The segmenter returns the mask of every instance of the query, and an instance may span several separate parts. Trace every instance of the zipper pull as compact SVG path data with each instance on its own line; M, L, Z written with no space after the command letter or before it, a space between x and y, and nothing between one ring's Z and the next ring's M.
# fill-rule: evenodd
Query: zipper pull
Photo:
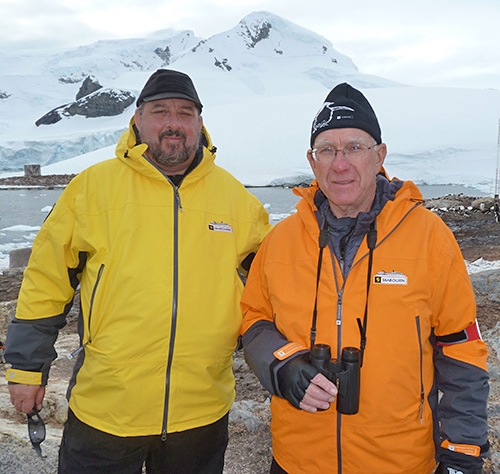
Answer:
M420 408L419 412L420 416L420 424L423 424L423 414L425 402L425 393L423 392L421 393Z
M341 290L340 292L338 292L337 311L336 325L339 326L341 326L342 322L342 304L343 294Z
M179 208L180 211L183 212L183 210L182 206L179 192L177 187L174 187L175 199Z
M87 344L84 344L74 351L67 355L67 359L71 360L75 357L82 351L83 351L86 345Z

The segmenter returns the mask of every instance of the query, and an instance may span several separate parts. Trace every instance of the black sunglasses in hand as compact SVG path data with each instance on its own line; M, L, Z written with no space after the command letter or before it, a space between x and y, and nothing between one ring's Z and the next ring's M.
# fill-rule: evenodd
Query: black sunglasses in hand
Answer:
M35 404L33 413L27 415L28 425L28 431L30 440L37 454L41 457L43 457L41 451L40 444L45 440L46 436L46 429L45 424L41 418Z

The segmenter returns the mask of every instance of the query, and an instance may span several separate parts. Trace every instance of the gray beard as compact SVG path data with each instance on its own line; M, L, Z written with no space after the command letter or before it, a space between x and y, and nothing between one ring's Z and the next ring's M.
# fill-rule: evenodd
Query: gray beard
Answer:
M181 164L186 162L189 158L191 154L189 150L185 146L180 150L176 150L174 149L170 151L164 152L160 146L156 146L152 147L148 147L152 158L158 163L165 166L169 166Z
M193 146L192 148L186 148L185 141L180 150L173 146L168 151L164 151L161 146L161 141L165 135L166 136L176 135L181 136L185 139L186 137L182 133L167 131L160 135L159 139L159 143L152 145L148 145L148 150L152 158L158 163L164 166L170 167L169 166L182 164L189 160L197 152L200 142L199 138Z

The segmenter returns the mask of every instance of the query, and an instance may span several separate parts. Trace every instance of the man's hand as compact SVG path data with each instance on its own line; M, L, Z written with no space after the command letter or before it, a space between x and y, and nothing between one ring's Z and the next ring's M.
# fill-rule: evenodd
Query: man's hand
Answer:
M335 399L337 392L337 387L322 374L317 374L311 381L299 406L301 409L312 413L317 411L318 409L322 410L326 410Z
M442 463L439 463L438 467L437 468L434 472L434 474L479 474L483 473L482 468L474 469L467 469L449 466Z
M334 383L330 382L326 377L319 373L319 370L311 365L309 353L298 356L290 360L279 369L277 375L279 387L280 395L291 403L294 407L310 412L315 412L319 409L321 410L328 409L331 402L333 402L337 393L337 389Z
M33 385L17 384L12 383L8 385L11 402L17 411L23 412L27 414L31 414L35 405L36 405L38 411L42 409L42 402L45 395L46 386Z

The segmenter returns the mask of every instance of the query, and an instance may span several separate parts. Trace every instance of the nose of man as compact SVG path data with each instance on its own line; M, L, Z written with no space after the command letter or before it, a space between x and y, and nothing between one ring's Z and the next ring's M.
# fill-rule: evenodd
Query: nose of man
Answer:
M347 170L351 167L351 163L345 156L342 151L343 150L336 150L335 156L331 162L329 168L329 169L334 171L337 172L342 172Z

